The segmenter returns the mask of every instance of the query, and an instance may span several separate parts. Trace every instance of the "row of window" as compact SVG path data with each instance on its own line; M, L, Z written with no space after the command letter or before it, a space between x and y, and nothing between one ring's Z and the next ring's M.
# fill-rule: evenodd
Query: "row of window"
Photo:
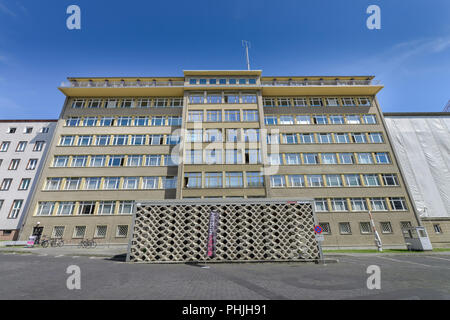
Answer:
M12 184L13 179L11 178L4 178L1 183L0 186L0 191L8 191L10 188ZM31 184L31 178L23 178L20 183L17 189L21 191L28 190Z
M51 191L56 191L63 190L67 191L82 190L134 190L139 189L139 190L162 189L175 189L176 187L177 177L171 176L150 176L146 177L73 177L67 178L57 177L47 178L44 188L44 190Z
M189 95L189 103L192 104L253 104L257 104L257 96L255 92L205 92L194 92Z
M95 155L87 156L89 155L66 156L55 156L52 165L54 167L120 167L127 166L131 167L150 166L176 166L179 164L178 155L173 155L150 154L146 155Z
M371 198L320 198L314 200L315 208L315 212L325 212L334 211L336 212L349 211L404 211L408 210L407 207L405 198L399 197L375 197Z
M23 131L23 133L27 134L31 134L32 133L34 128L32 127L25 127ZM8 127L7 132L9 134L13 134L17 132L17 127ZM39 131L39 133L48 133L49 131L49 127L42 127Z
M242 121L247 122L255 122L259 121L259 117L258 110L238 109L240 110L189 110L187 122L222 122L222 118L224 122L238 122Z
M17 170L21 161L21 159L11 159L10 163L8 167L8 170ZM26 170L35 170L38 162L38 159L29 159L26 166ZM2 164L3 163L3 159L0 159L0 168Z
M24 152L28 143L27 141L19 141L16 147L16 152ZM36 141L34 144L32 151L42 151L44 147L45 143L45 141ZM2 141L0 145L0 152L7 152L10 146L11 142L9 141Z
M201 172L191 172L189 173L185 173L184 180L184 187L187 188L223 188L223 187L227 188L264 187L264 177L261 172L206 172L202 174Z
M16 219L19 215L20 211L22 208L24 201L23 199L14 199L8 214L7 217L9 219ZM4 200L0 199L0 210L2 209L4 202Z
M129 215L133 213L133 209L134 201L62 201L58 202L52 201L47 201L45 202L39 202L37 206L35 215L40 216L46 216L55 215L59 216L76 215L111 215L118 214Z
M207 78L209 79L203 78L198 79L196 78L190 78L189 80L189 84L192 85L208 85L206 84L213 85L237 85L235 84L243 85L248 84L252 85L256 85L256 78Z
M352 235L352 230L350 222L339 222L338 225L339 230L339 234L344 235ZM371 223L366 221L367 222L359 222L359 226L360 234L369 235L373 233L372 226L371 228ZM379 229L382 234L392 234L393 230L392 226L390 222L386 221L387 222L379 222ZM330 223L326 222L318 223L322 228L322 234L328 235L332 234Z
M72 102L72 108L131 108L172 107L183 107L183 97L169 97L171 98L160 97L154 98L146 97L144 98L113 98L103 99L99 98L83 99L74 99Z
M100 126L104 127L117 126L181 126L182 122L182 117L178 116L134 116L136 117L129 116L125 116L115 117L111 116L105 117L71 117L66 120L65 125L71 127L83 126L86 127Z
M325 106L329 107L350 106L371 107L371 99L367 97L263 97L263 106L266 107L321 107Z
M284 144L312 144L316 143L323 144L329 144L334 143L339 144L358 143L356 144L373 143L384 143L383 133L377 132L352 132L350 133L299 133L267 134L266 141L267 139L267 144L280 144L280 140Z
M310 174L306 175L302 174L288 174L284 175L274 175L270 176L271 186L273 188L282 188L289 187L287 188L302 187L356 187L395 186L399 186L399 182L396 174L328 174L324 175L320 174Z
M336 115L325 115L266 115L264 120L266 125L289 125L298 124L302 125L307 124L316 124L320 125L325 124L376 124L377 122L376 115L372 114L358 114Z
M93 234L93 238L99 239L106 238L108 227L107 225L97 225ZM72 239L82 239L86 237L86 233L87 227L85 226L75 226L73 230ZM128 233L128 225L117 225L115 235L116 238L123 238L127 237ZM64 238L65 226L54 226L53 228L51 238Z
M131 145L176 145L180 143L180 136L176 135L171 135L155 134L151 135L141 134L136 135L81 135L77 136L73 135L62 135L59 142L59 146L105 146L112 145L116 146Z

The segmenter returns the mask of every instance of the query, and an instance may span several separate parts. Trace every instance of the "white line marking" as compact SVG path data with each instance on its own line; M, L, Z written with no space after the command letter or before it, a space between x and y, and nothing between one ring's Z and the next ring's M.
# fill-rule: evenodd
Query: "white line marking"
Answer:
M209 269L211 267L207 266L204 266L200 268L204 269Z
M54 257L56 258L63 257L65 255L58 255L56 256Z
M79 256L72 256L72 258L79 258Z
M450 259L447 259L439 257L431 256L426 256L429 258L440 259L441 260L450 261Z
M48 254L40 254L37 256L48 256Z
M376 257L389 260L396 262L399 262L411 264L423 266L428 267L433 267L435 266L419 263L413 262L401 260L379 256Z

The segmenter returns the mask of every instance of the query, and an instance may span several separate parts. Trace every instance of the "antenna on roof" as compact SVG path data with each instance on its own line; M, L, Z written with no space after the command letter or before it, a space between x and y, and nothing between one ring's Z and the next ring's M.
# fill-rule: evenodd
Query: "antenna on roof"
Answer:
M242 45L245 49L246 51L246 55L247 69L250 70L250 67L249 54L248 50L251 45L249 41L245 40L242 40Z
M445 107L444 106L443 112L450 112L450 99Z

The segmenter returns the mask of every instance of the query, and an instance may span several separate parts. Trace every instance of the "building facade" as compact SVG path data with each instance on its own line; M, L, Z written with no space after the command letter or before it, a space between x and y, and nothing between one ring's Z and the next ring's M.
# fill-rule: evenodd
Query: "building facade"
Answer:
M385 117L388 130L391 134L393 143L408 186L421 220L427 229L430 239L435 247L450 247L450 116L450 112L429 113L386 113Z
M373 213L375 224L385 245L389 247L404 247L402 227L419 225L418 219L397 163L376 96L383 86L373 83L373 77L263 77L260 71L184 71L184 77L166 78L71 78L59 88L67 96L41 178L31 203L23 237L36 233L63 238L68 242L78 243L82 238L96 238L99 243L128 243L133 201L197 198L315 198L315 210L325 235L324 246L331 248L374 247L374 236L370 226L369 211Z
M0 240L16 240L18 236L29 205L29 196L35 188L38 176L50 144L56 124L57 120L0 120Z

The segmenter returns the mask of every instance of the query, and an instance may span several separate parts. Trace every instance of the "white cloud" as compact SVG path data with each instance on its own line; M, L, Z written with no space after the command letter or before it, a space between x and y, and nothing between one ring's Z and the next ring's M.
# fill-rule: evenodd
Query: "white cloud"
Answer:
M0 12L4 13L5 14L9 15L13 17L16 17L17 16L16 13L11 10L7 7L1 2L0 3Z

